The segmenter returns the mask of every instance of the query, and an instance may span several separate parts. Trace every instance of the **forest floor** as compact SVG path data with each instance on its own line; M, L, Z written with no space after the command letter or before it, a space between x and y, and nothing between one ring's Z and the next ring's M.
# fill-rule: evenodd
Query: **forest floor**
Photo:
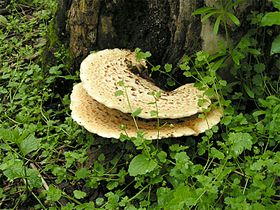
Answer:
M49 46L57 41L53 34L51 25L57 6L56 0L23 0L10 2L7 6L0 0L1 11L0 16L0 134L0 209L62 209L66 210L99 209L143 209L280 209L280 98L279 69L275 68L271 71L267 61L271 58L262 51L264 45L259 45L257 36L247 36L236 45L235 66L232 71L237 80L232 83L227 83L216 75L216 68L223 60L211 60L209 55L202 52L197 53L196 61L200 67L206 63L198 63L210 58L209 75L207 71L202 79L206 83L214 82L213 94L220 93L221 98L219 106L223 106L225 115L220 125L196 137L185 137L151 142L141 138L105 139L89 133L72 120L69 107L72 84L79 82L78 70L69 70L69 54L66 47L62 44L54 51L49 51ZM53 65L45 64L47 50L55 61ZM185 75L193 74L187 71L187 62L181 68L186 70Z

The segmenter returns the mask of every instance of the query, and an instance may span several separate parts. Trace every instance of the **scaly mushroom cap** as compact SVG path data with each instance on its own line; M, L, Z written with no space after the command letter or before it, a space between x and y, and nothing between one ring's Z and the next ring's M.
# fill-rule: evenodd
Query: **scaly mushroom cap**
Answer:
M191 116L200 112L202 112L203 108L207 108L210 104L210 100L203 95L203 92L194 87L193 84L187 84L180 87L171 92L167 92L162 90L150 82L140 77L131 71L145 67L145 61L138 62L135 57L135 53L127 50L113 49L107 49L91 54L82 62L80 70L80 75L83 86L89 95L98 102L110 108L117 109L124 113L133 113L137 108L141 108L142 112L138 116L142 118L171 118L171 119ZM157 99L158 116L151 116L151 111L155 109L155 98L148 93L153 92L157 92L161 91L161 96ZM200 107L198 104L198 99L204 98L206 102ZM123 91L123 94L119 96L115 96L116 91ZM118 85L121 80L124 84L124 86ZM128 104L127 96L130 99ZM131 107L128 106L130 102Z
M86 92L81 83L74 86L71 96L71 103L70 108L72 111L71 116L77 123L85 127L90 132L98 134L100 136L108 138L119 138L121 133L126 133L120 129L120 125L125 125L128 136L133 137L137 135L137 130L130 114L123 113L117 110L109 108L91 98L87 92ZM160 120L161 126L159 130L159 135L158 137L157 120L155 119L146 120L144 119L137 119L137 122L139 129L145 131L145 139L158 139L172 137L176 137L193 135L197 135L209 129L220 121L222 114L218 108L208 113L204 119L193 117L178 119L170 119L166 120L164 119Z

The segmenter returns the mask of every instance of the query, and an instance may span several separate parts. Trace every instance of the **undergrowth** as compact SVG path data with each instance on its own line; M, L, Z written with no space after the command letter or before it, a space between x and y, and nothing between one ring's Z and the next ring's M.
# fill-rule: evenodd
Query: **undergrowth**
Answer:
M146 141L144 133L139 132L137 137L132 138L122 135L120 139L104 139L89 133L75 123L70 117L69 98L71 87L57 85L67 81L78 82L78 76L65 70L67 59L64 46L53 54L59 62L45 70L40 61L45 49L49 23L56 8L56 1L50 1L46 4L44 0L11 1L8 7L9 15L0 15L0 75L1 79L0 96L1 100L0 109L0 209L113 209L168 209L280 209L280 155L279 148L280 136L279 57L280 47L279 36L272 32L279 23L280 0L273 0L274 12L262 11L253 11L247 18L251 28L235 43L230 42L228 35L217 54L211 56L203 50L184 57L180 66L185 76L194 78L198 88L207 87L206 94L214 100L213 106L223 107L224 116L219 126L215 126L197 137L186 137L156 141ZM240 23L234 12L234 8L240 1L233 1L232 5L220 0L220 7L199 9L193 14L202 15L202 19L213 18L215 33L222 29L227 32L229 27L239 27ZM172 66L167 63L163 68L155 65L151 71L160 71L165 74L172 72ZM150 54L137 50L138 56L147 60ZM226 71L231 80L221 78L220 73ZM176 82L171 76L168 84L172 85Z

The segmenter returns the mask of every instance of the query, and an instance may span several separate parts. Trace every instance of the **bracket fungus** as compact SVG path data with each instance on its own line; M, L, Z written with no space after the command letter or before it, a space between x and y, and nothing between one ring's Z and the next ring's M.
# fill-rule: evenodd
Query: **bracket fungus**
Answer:
M113 49L109 50L104 50L91 54L82 62L80 71L81 83L75 85L72 92L70 108L72 111L71 115L74 120L89 131L103 137L110 138L119 138L122 133L134 138L139 130L143 131L147 140L194 135L204 132L219 123L222 113L221 109L214 109L205 114L205 118L198 118L198 114L210 105L210 99L203 95L203 92L194 87L193 84L187 84L169 92L162 90L149 81L145 80L133 72L134 68L140 69L146 67L145 60L137 61L134 53L127 50ZM140 108L142 110L137 115L136 123L131 114L136 110ZM204 99L205 103L200 107L198 104L199 99ZM160 96L156 98L150 92L160 92ZM118 96L114 95L118 90L123 93ZM157 115L151 115L156 110Z
M98 134L100 136L108 138L119 138L121 133L127 134L128 136L135 137L137 133L137 129L130 114L124 113L118 110L109 108L93 99L84 89L82 84L80 83L74 86L71 96L71 103L70 107L72 111L72 118L79 124L84 127L90 132ZM165 119L161 120L160 127L158 128L156 119L137 119L138 129L144 131L146 139L158 139L172 137L176 137L194 135L204 132L219 122L222 114L218 108L208 112L205 118L197 118L196 116L177 119ZM125 130L120 129L120 125L125 125Z
M150 115L151 111L155 110L155 106L152 104L155 100L153 96L148 93L161 91L161 97L157 99L158 114L157 118L167 118L174 119L191 116L199 112L202 112L203 108L207 108L210 104L210 100L203 96L203 92L194 87L193 84L187 84L169 92L163 91L152 83L143 78L140 77L132 72L131 69L137 69L145 68L146 64L144 60L138 62L136 59L135 53L127 50L114 49L108 50L109 49L90 54L82 63L80 70L80 76L83 86L87 92L92 98L110 108L119 110L124 113L131 113L131 111L141 107L142 111L138 116L139 117L148 119L156 117ZM118 97L114 96L116 91L123 91L124 87L126 92L129 97L130 103L127 102L126 93ZM206 99L204 105L199 107L198 101L202 98ZM118 85L121 81L123 85Z

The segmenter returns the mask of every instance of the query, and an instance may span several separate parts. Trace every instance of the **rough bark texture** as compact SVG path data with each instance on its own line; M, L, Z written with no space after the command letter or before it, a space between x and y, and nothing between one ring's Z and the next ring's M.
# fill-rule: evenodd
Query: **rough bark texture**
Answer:
M201 48L200 34L201 26L199 18L191 15L192 11L202 5L202 1L168 0L73 0L73 1L65 0L61 2L59 15L63 18L60 22L64 23L63 14L68 14L65 35L68 35L70 50L74 57L78 63L92 50L98 50L108 48L125 48L133 50L138 47L145 51L149 50L153 55L152 61L158 64L162 64L167 62L176 64L185 52L191 52ZM62 32L64 27L60 25L60 29Z
M212 34L213 26L210 21L206 24L201 24L199 16L192 16L192 12L203 5L212 6L218 1L208 0L61 0L56 19L58 30L58 35L68 42L69 47L74 63L75 68L77 69L81 61L92 51L108 48L122 48L134 50L137 46L144 51L150 51L153 55L150 61L154 64L160 64L171 63L176 66L184 54L191 54L201 49L207 50L213 53L213 47L217 47L217 40L223 39L223 30L218 37ZM257 1L249 0L236 9L235 13L242 22L241 27L235 27L228 29L232 39L237 39L243 35L247 30L249 24L245 22L249 11L261 8L267 1ZM161 78L157 83L166 83ZM175 76L180 79L180 75Z

